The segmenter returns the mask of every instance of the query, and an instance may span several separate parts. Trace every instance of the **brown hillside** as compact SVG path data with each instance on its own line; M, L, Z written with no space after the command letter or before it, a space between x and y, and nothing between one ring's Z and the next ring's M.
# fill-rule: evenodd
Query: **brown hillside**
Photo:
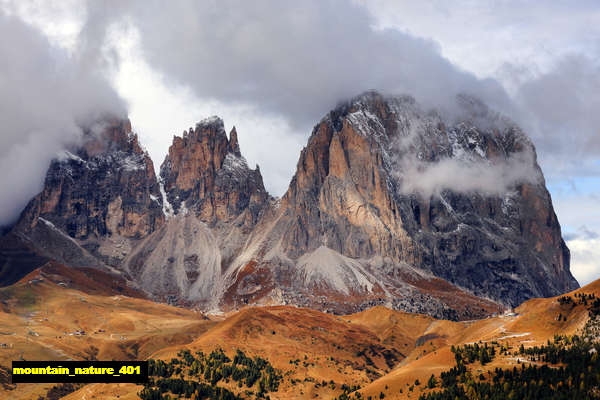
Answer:
M2 309L0 313L0 366L7 369L15 359L83 359L96 355L97 359L158 358L168 360L184 348L207 353L219 347L231 356L238 348L251 356L260 356L270 361L285 376L278 391L270 394L271 399L332 398L342 393L342 385L359 385L364 396L378 396L382 392L389 398L415 398L423 392L424 384L409 390L416 378L425 383L430 375L449 369L455 361L449 346L468 343L496 341L516 348L522 344L527 347L543 343L557 333L573 334L585 323L588 314L584 306L561 306L556 298L533 299L518 307L514 313L481 320L454 322L377 307L355 314L340 316L290 306L248 307L227 316L206 317L193 311L155 303L144 299L118 295L92 294L56 283L66 281L61 265L47 265L14 285L0 290ZM87 385L66 398L105 398L134 399L141 386L94 384ZM4 393L12 398L36 399L53 385L10 385L5 382ZM477 371L516 365L518 357L506 355L483 367L474 365ZM600 297L600 280L571 293L593 293ZM86 287L85 275L69 274L70 286ZM109 281L93 289L98 292L113 289ZM237 393L243 393L231 382L227 387ZM566 315L567 321L557 321L558 312ZM82 328L86 335L69 335Z

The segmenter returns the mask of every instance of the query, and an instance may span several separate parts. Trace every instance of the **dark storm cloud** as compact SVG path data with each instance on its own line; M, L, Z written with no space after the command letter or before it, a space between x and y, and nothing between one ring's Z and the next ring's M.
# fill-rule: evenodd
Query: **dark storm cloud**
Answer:
M184 1L171 2L167 8L158 0L129 2L111 16L104 11L89 13L91 26L98 27L110 20L126 21L139 30L143 53L151 66L161 72L167 80L190 87L200 99L214 99L225 103L250 105L260 114L284 117L296 131L307 132L312 125L339 101L369 89L375 89L387 94L411 94L426 107L440 107L454 112L456 93L467 93L480 98L492 108L504 113L521 124L543 153L542 160L552 173L572 174L584 169L573 162L574 154L582 156L589 174L598 174L594 161L600 154L600 95L600 75L597 60L581 55L562 57L552 69L542 72L513 65L512 72L517 73L515 96L509 96L497 80L477 78L443 58L438 43L395 29L375 29L376 22L366 8L353 2L337 0L315 1L256 1L250 2L230 0L206 2Z
M77 140L81 132L81 126L105 113L125 115L125 106L104 78L95 74L93 70L82 66L63 51L53 47L42 34L16 18L3 15L0 11L0 60L0 118L1 123L0 151L0 225L8 224L14 220L28 200L40 190L45 172L50 160L66 145Z
M78 121L93 111L125 112L121 102L103 78L112 62L118 63L111 41L123 39L110 28L127 26L138 30L143 59L169 84L189 88L201 100L216 100L222 104L249 107L261 116L283 118L291 125L290 131L308 133L311 126L338 102L372 88L387 94L411 94L426 107L440 107L453 112L457 93L466 93L481 99L491 107L516 120L552 160L545 165L573 172L578 168L572 160L575 153L579 162L586 162L592 174L599 170L593 163L600 153L599 134L599 75L597 64L585 57L573 56L557 64L554 70L542 73L512 69L519 88L511 98L495 79L480 79L456 66L441 55L441 49L436 42L393 29L375 30L376 22L366 8L349 1L336 0L288 1L193 1L125 0L111 3L88 1L84 24L71 58L54 48L37 32L17 21L3 17L0 21L0 34L12 40L0 43L3 62L0 67L1 111L5 132L1 137L0 161L3 171L20 170L24 176L18 180L12 173L4 173L0 185L15 189L1 197L0 225L38 190L49 159L67 141L76 139L79 134ZM436 182L437 170L432 170L431 181Z
M347 1L239 1L225 0L209 2L183 1L170 2L168 8L163 1L130 2L111 17L105 11L88 13L91 28L87 41L100 42L95 35L104 31L97 26L119 20L130 23L139 30L142 48L149 64L163 73L166 79L191 87L199 98L214 99L225 103L251 105L260 113L285 117L294 127L306 130L338 102L369 89L374 89L387 93L410 93L425 105L451 107L458 92L477 95L493 107L505 109L510 103L502 87L495 80L480 80L456 67L440 55L439 46L432 41L415 37L397 30L374 30L374 20L365 8Z

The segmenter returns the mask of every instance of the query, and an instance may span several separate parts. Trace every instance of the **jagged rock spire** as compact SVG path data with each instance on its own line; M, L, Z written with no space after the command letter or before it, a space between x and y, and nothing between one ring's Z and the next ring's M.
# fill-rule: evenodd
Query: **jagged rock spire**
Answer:
M241 156L236 127L235 129L235 125L230 132L228 151L232 153L239 157Z
M260 211L267 203L268 196L259 171L251 170L242 156L235 127L231 131L229 141L225 132L223 121L217 117L211 117L198 123L195 129L182 137L175 137L160 172L167 196L176 213L190 209L205 222L213 223L235 219L242 214L249 215L247 222L251 226L255 223Z

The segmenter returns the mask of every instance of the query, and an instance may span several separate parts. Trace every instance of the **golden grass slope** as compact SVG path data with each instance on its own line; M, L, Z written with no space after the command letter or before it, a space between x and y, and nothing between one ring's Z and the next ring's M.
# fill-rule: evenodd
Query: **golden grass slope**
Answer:
M8 368L12 360L84 359L94 356L100 359L131 359L160 358L168 360L184 348L207 353L220 346L230 356L239 348L251 356L257 355L267 359L285 375L278 392L270 394L271 399L332 398L342 393L342 385L358 385L364 397L385 393L385 398L418 398L431 374L437 375L453 366L454 358L449 346L482 341L498 341L517 348L521 343L527 347L542 343L557 334L573 334L585 324L587 312L583 306L569 307L561 306L555 298L530 300L516 309L514 313L475 321L454 322L377 307L353 315L339 316L289 306L249 307L226 316L214 316L209 319L194 311L155 303L145 299L113 294L90 294L75 288L75 277L68 288L49 278L42 268L41 274L29 276L11 287L0 289L0 366ZM135 399L141 387L131 384L90 384L69 395L67 399ZM5 380L0 397L34 399L46 392L51 385L9 385ZM512 366L518 362L515 356L505 356L483 367L474 365L477 370ZM575 292L600 294L600 280ZM567 316L567 321L557 321L558 313ZM85 330L85 335L69 335L78 330ZM409 391L417 378L422 384ZM44 280L33 282L41 276Z
M101 360L122 359L143 359L165 346L189 342L215 324L197 312L156 303L143 299L119 295L90 294L55 283L42 268L29 275L14 285L0 289L0 368L10 368L12 360L80 360L94 357ZM0 398L36 398L52 385L25 384L9 385L5 377L0 388ZM69 276L62 275L61 282L68 280ZM78 277L70 276L72 285Z
M498 342L516 349L522 344L527 348L543 344L548 340L553 338L555 334L570 335L577 333L585 324L588 318L587 309L580 304L574 307L559 305L558 296L551 298L540 298L527 301L510 313L496 317L473 321L460 322L436 321L429 326L424 334L436 336L435 338L415 347L411 354L390 373L372 382L360 391L365 397L378 396L382 391L387 399L398 399L417 398L422 393L426 392L425 385L432 373L439 378L439 373L454 366L454 355L450 350L450 346L478 342ZM498 356L484 367L476 363L475 372L480 373L498 368L513 368L521 359L513 355ZM571 297L576 293L592 293L600 297L600 279L590 284L565 295ZM420 385L414 387L412 393L409 389L418 378ZM567 316L567 320L558 321L557 315Z

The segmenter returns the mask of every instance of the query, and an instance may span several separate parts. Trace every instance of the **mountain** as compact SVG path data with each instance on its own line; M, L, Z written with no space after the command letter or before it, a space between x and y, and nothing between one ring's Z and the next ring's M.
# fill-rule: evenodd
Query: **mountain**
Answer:
M208 310L229 311L250 304L291 304L337 313L350 313L379 305L451 319L468 319L488 315L531 298L557 295L579 287L569 271L569 255L531 142L518 126L466 95L459 98L457 114L450 116L423 109L411 96L388 97L369 91L334 108L315 127L298 161L296 172L283 198L275 199L266 192L258 166L251 170L241 152L235 127L227 137L222 120L214 116L202 121L179 137L175 137L157 179L151 160L139 144L128 121L109 121L90 129L81 146L51 163L43 191L29 203L11 234L39 255L75 267L96 267L119 275L153 298Z
M285 195L256 227L244 252L234 261L224 275L229 288L224 301L233 303L247 296L253 301L271 288L287 302L316 308L348 311L366 308L375 304L389 304L392 308L449 316L456 311L462 319L478 307L471 303L460 310L455 298L469 299L465 291L514 307L530 297L555 295L579 287L569 271L569 256L532 144L515 124L496 114L474 99L461 97L462 116L453 122L434 112L426 112L410 97L386 97L369 92L335 108L317 124L300 156L296 172ZM424 178L398 175L407 164L420 163L426 167L447 164L454 161L480 168L496 169L521 168L528 172L496 193L445 189L427 196L402 190L407 180ZM444 288L437 277L457 286ZM255 288L255 296L248 292L248 286Z
M132 132L129 120L106 119L95 124L85 131L81 144L70 151L66 151L51 163L45 178L43 191L29 202L11 234L17 236L29 246L35 248L40 255L76 267L94 267L115 272L134 241L146 236L164 224L165 220L162 210L161 195L151 159L139 144L137 136Z
M413 280L423 279L423 272L439 277L475 293L514 306L531 297L554 295L579 287L569 271L569 255L540 169L535 160L535 148L518 127L495 114L473 99L463 98L464 117L452 124L435 113L427 113L410 97L386 98L376 93L366 93L333 110L315 127L306 147L301 154L296 173L278 209L259 250L239 261L261 260L258 265L272 265L275 270L293 270L294 281L304 283L293 291L304 289L334 291L352 298L379 290L394 301L404 297L398 290ZM397 175L409 163L420 162L428 166L455 160L470 161L475 167L491 164L491 168L502 168L519 156L527 160L522 162L529 169L528 180L519 179L504 193L491 195L475 191L459 192L449 189L427 197L404 192L402 178ZM405 179L426 179L425 175Z
M240 151L235 127L231 130L229 141L224 130L223 121L216 116L202 121L195 128L183 133L183 138L175 137L166 158L161 167L160 173L167 199L176 214L190 210L204 222L213 226L218 222L229 222L241 216L239 223L250 229L254 226L261 211L267 203L269 196L265 189L258 165L255 170L249 168Z
M240 151L235 127L227 139L222 119L214 117L199 122L194 129L184 132L183 137L175 137L166 158L161 167L160 183L164 194L163 198L167 219L165 226L145 238L124 260L123 267L146 290L169 300L195 304L207 309L216 309L222 293L222 270L244 247L247 237L272 199L265 190L259 168L250 169Z

